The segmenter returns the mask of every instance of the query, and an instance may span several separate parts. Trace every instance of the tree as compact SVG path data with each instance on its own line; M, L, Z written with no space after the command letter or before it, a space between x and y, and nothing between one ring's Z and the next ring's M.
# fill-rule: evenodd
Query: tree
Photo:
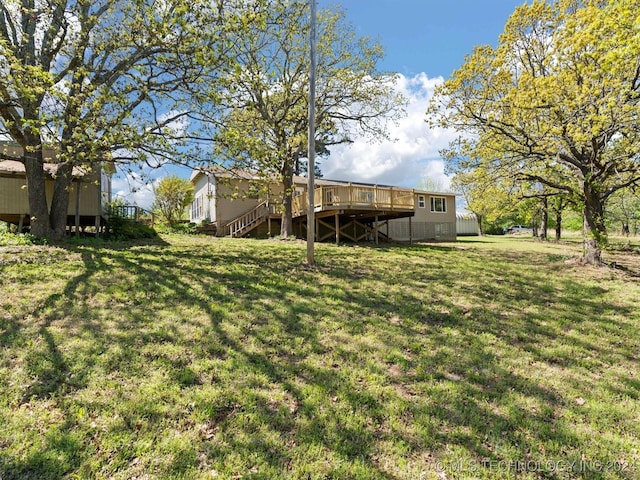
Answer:
M612 228L619 227L620 234L628 236L632 232L637 235L640 224L640 190L624 189L617 192L609 198L606 207L606 216L607 222Z
M225 30L237 28L231 21L219 22L222 10L231 0L218 0L215 10L205 0L152 2L121 0L102 0L94 2L83 0L4 0L0 4L0 129L23 148L24 154L18 160L25 164L32 233L39 237L46 236L56 239L64 235L73 167L82 166L84 170L99 168L100 162L156 162L178 158L185 141L194 133L188 133L194 110L190 108L191 93L198 88L202 74L226 63L219 38ZM57 169L52 200L49 205L46 197L42 150L47 143L57 151Z
M517 197L514 192L516 186L507 179L496 176L486 169L484 164L475 169L466 171L456 171L452 181L452 189L462 193L466 208L476 216L480 230L480 235L485 234L485 225L490 224L494 226L499 221L514 214Z
M471 170L483 165L502 176L529 182L538 182L557 192L562 192L580 205L583 213L584 250L583 262L601 264L601 249L608 242L603 213L605 202L614 192L640 182L639 135L640 37L637 33L638 0L605 1L601 0L559 0L555 2L535 1L517 8L508 21L497 48L478 46L458 71L436 91L429 112L434 123L456 129L461 134L446 152L449 159L456 159L461 170Z
M188 180L183 179L176 176L169 176L161 180L155 189L155 200L153 208L171 228L184 219L186 208L190 205L193 200L194 190L193 184Z
M416 186L417 189L429 192L444 192L445 188L443 182L436 178L429 177L428 175L424 175L417 183Z
M234 168L255 171L266 186L277 179L282 188L282 238L292 234L292 212L293 174L299 158L306 157L308 120L308 43L309 21L306 1L276 0L265 10L262 26L248 35L233 39L233 53L240 66L225 76L227 111L219 123L220 128L216 136L217 154ZM318 19L316 102L316 154L328 153L330 146L351 141L356 134L380 138L386 135L386 121L400 114L405 101L393 91L394 76L378 73L375 66L382 56L381 47L367 38L358 38L352 28L344 22L344 13L339 10L319 12Z

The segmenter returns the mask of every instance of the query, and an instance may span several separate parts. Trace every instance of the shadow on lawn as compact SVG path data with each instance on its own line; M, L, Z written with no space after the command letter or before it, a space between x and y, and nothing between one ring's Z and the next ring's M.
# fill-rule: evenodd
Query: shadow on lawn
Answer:
M69 475L135 476L139 471L162 477L199 476L207 471L245 478L410 478L435 469L434 460L464 458L476 462L559 460L560 454L578 458L585 439L564 417L574 407L564 388L536 374L536 365L557 365L574 373L612 363L634 347L631 325L614 325L602 312L632 315L625 306L609 303L604 288L563 282L551 284L537 274L531 256L512 254L509 265L470 252L463 262L477 267L475 279L461 278L458 267L443 268L442 262L455 261L446 247L394 247L376 248L375 256L414 259L391 272L362 263L350 248L328 248L320 252L318 268L300 265L301 249L295 245L290 248L223 248L214 241L207 246L166 248L157 244L122 249L74 247L85 267L62 290L39 302L31 314L36 326L14 317L0 339L9 348L21 335L36 334L26 363L33 380L18 403L51 402L64 416L55 432L27 455L0 454L0 478L57 478ZM599 329L617 331L615 345L593 341ZM563 379L576 391L588 389L574 374ZM187 441L168 445L160 440L169 431ZM637 381L623 378L626 389L637 390ZM111 395L102 399L95 377ZM585 328L587 335L575 335L574 328ZM90 425L100 420L106 425L101 429Z

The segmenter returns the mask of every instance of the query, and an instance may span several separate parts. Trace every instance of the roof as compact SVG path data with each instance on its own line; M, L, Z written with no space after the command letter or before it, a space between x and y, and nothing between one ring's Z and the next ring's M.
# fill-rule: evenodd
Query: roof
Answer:
M13 160L0 160L0 174L8 174L14 176L24 176L26 172L24 164L21 162ZM45 163L43 165L45 173L52 176L57 172L58 164L52 163ZM84 176L91 173L89 170L83 167L73 167L73 176L78 177Z
M0 175L23 176L27 173L23 162L16 160L4 160L0 159ZM42 154L44 162L43 167L46 174L53 176L57 171L58 165L55 160L56 158L56 151L52 148L45 146L42 150ZM3 157L16 158L20 158L23 153L23 147L14 142L0 141L0 151ZM92 169L86 166L73 166L73 177L83 177L93 173Z
M190 181L192 181L200 175L210 175L217 178L234 178L250 180L259 180L260 178L258 175L248 171L228 169L221 166L215 166L211 167L194 169L190 177Z

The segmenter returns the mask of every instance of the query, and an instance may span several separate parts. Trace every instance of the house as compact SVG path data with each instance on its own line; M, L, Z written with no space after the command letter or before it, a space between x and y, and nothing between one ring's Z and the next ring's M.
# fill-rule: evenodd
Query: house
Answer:
M455 194L423 191L402 187L330 180L320 178L315 180L314 207L316 222L315 232L318 241L375 241L385 240L406 241L431 240L456 240L456 228ZM239 237L247 235L260 236L271 236L279 233L281 216L278 210L282 188L275 180L267 192L262 192L258 186L258 178L246 172L232 172L217 168L194 170L190 179L194 186L194 198L190 213L190 221L197 224L213 224L217 235ZM307 178L295 176L294 180L293 217L295 235L306 237L306 218L308 209Z
M111 201L111 184L110 175L103 170L88 171L80 167L74 167L73 173L74 177L72 188L69 194L68 216L67 225L80 227L93 226L99 228L104 219L106 204ZM0 160L0 221L18 225L19 230L30 224L30 217L25 168L21 162L13 160ZM55 160L55 151L46 148L43 152L45 162L44 169L47 176L45 183L45 191L49 205L53 196L54 178L57 167ZM4 156L20 157L22 153L22 148L16 144L6 143L1 146Z

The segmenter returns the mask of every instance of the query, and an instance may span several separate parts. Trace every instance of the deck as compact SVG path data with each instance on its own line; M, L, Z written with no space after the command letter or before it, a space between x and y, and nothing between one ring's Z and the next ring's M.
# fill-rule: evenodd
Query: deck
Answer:
M315 232L317 241L322 241L334 239L338 244L342 238L355 242L366 240L377 242L381 239L389 240L388 236L378 229L379 222L395 218L413 216L415 212L415 195L413 190L394 187L350 185L325 185L314 188L314 209L316 221ZM304 194L293 198L292 206L294 222L297 218L300 229L299 234L306 234L306 218L308 211L308 196Z
M389 187L354 185L333 186L335 185L316 187L314 193L314 211L321 214L325 212L329 214L344 214L348 212L358 212L362 216L366 216L367 212L372 216L376 215L393 217L404 216L415 211L415 196L413 191L409 189L402 189L395 187ZM294 197L292 207L294 217L306 216L308 209L308 199L306 193Z
M316 220L316 238L319 242L334 237L338 243L342 238L357 242L367 238L376 241L386 236L378 229L378 222L396 218L413 216L415 211L415 196L413 190L394 187L387 187L347 184L349 185L324 185L316 187L314 193L314 208ZM263 202L223 226L225 234L234 237L240 237L257 228L265 222L279 221L281 215L271 203ZM292 198L292 215L297 235L302 236L306 235L306 219L308 211L308 198L305 192Z

